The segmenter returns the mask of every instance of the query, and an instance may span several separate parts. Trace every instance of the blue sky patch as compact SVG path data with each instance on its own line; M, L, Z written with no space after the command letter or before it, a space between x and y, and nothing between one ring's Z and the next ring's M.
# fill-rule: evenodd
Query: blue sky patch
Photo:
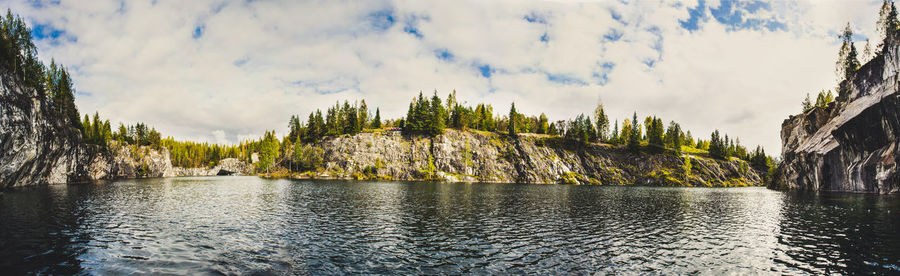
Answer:
M690 31L694 31L699 29L699 25L701 21L705 21L707 18L706 11L707 9L705 0L698 0L698 6L692 8L688 8L689 19L685 20L679 20L681 27Z
M628 24L629 23L625 21L620 13L615 10L610 8L609 11L612 18L613 19L618 22L622 24L627 26Z
M624 34L620 31L616 29L610 29L610 31L602 37L607 41L612 41L610 42L618 41L623 35Z
M418 20L420 20L420 17L415 15L410 15L410 16L406 21L405 19L405 24L403 30L403 32L410 34L420 39L424 36L423 35L417 27ZM429 18L421 18L426 20Z
M547 21L545 17L537 14L533 12L529 14L524 16L523 19L530 23L543 24L547 24Z
M482 64L484 65L478 65L476 66L481 75L482 76L486 78L490 78L494 70L487 64Z
M440 60L447 61L449 62L454 60L455 56L447 49L437 49L439 50L435 50L435 56Z
M574 77L563 74L557 74L545 73L547 77L548 81L568 85L576 85L583 86L587 85L587 82Z
M729 26L732 30L743 29L750 29L757 30L766 29L770 31L783 30L787 30L787 25L773 17L761 19L757 18L748 18L751 14L761 11L767 11L771 10L771 6L767 3L759 1L751 1L743 2L735 0L722 0L718 8L710 9L710 13L715 20L720 23Z
M396 23L396 19L392 10L381 10L368 14L367 19L370 25L377 30L383 31L388 29L392 27Z
M237 67L241 67L245 65L245 64L249 62L249 57L243 57L243 58L236 60L232 63Z
M203 36L203 35L205 31L205 24L201 24L197 26L196 26L193 32L192 33L192 38L194 39L198 39Z
M32 33L32 37L37 40L50 39L56 39L62 36L67 35L64 30L57 29L52 26L48 24L35 24L31 31Z
M615 67L615 63L609 62L605 62L600 65L600 70L596 72L593 73L592 77L596 80L597 84L602 86L603 85L607 84L609 80L608 75L614 68Z

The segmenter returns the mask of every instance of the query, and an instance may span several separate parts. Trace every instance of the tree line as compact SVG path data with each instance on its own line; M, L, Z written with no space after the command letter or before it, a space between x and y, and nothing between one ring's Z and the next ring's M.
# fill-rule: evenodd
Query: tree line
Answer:
M21 16L15 15L9 9L4 17L0 17L0 65L27 87L35 89L39 99L44 105L49 107L53 114L64 121L70 126L83 131L78 110L74 102L75 89L70 75L67 69L51 60L51 64L47 66L38 59L38 51L32 39L31 30Z
M839 84L842 82L852 80L861 66L871 60L879 59L883 59L884 52L887 51L888 45L896 44L900 38L900 21L898 21L898 13L895 5L893 1L883 0L878 12L878 18L876 22L876 30L883 41L873 48L867 38L862 53L859 53L853 40L853 30L849 22L845 26L839 33L838 37L841 42L838 52L838 57L835 63L835 74ZM844 100L841 95L843 95L840 85L836 89L838 95L836 98L831 92L831 90L819 92L818 96L815 103L812 102L808 94L802 102L802 109L804 113L815 108L823 108L832 102Z

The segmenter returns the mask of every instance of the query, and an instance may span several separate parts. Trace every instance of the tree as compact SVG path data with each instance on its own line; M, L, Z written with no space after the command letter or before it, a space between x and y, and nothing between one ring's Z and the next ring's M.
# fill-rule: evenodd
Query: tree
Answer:
M640 128L638 124L638 119L635 111L633 117L633 121L632 119L628 143L628 149L634 152L636 152L639 150L641 134Z
M893 2L891 2L884 0L879 10L878 19L876 23L876 30L882 37L885 42L892 40L896 35L898 25L897 12ZM884 47L888 43L883 43Z
M294 142L292 156L291 156L292 161L292 165L294 164L298 164L300 163L303 156L303 145L299 136Z
M865 63L872 59L873 55L872 49L868 38L866 40L864 48L862 55L862 63Z
M440 97L437 96L437 91L435 90L430 103L430 108L427 117L429 122L426 133L433 137L442 134L445 126L447 116L446 115L446 111L442 105Z
M709 143L709 152L712 157L722 159L728 159L729 144L727 134L724 139L720 136L719 130L715 130L712 134Z
M518 114L516 110L514 102L511 104L511 108L509 113L508 132L509 135L514 137L517 136L517 120Z
M842 41L842 44L839 51L839 56L836 62L835 72L839 79L841 78L849 80L860 66L857 56L857 52L852 40L853 33L849 23L848 22L839 37Z
M259 170L269 172L269 169L274 165L277 154L279 150L278 140L274 137L274 131L271 132L267 131L266 132L260 146L259 158L259 162L257 164Z
M300 129L302 126L298 116L294 115L292 115L289 121L289 133L288 137L292 140L298 139L296 138L300 136Z
M665 147L663 137L664 133L663 129L664 129L663 125L662 120L656 117L652 117L650 121L650 126L647 133L648 139L648 144L652 147L658 150L663 150Z
M676 121L671 121L665 135L666 145L675 151L676 155L680 155L681 151L682 139L681 129L680 125L675 122Z
M358 120L358 125L357 129L360 130L364 129L369 128L369 117L368 108L366 103L365 100L361 100L358 110L357 118Z
M613 132L612 130L611 136L609 140L612 144L618 144L619 142L618 126L618 122L619 121L615 120L614 127Z
M807 93L806 97L802 103L802 108L804 113L811 109L813 106L810 99L809 93Z
M549 126L547 117L544 113L540 113L539 119L536 133L541 134L547 134L549 130Z
M825 105L825 95L824 93L820 91L817 96L815 107L820 108L824 107Z
M551 135L552 136L557 136L559 135L559 131L555 123L550 123L547 134Z
M380 129L382 126L380 115L380 109L378 108L376 108L376 112L371 124L371 127L375 129Z
M598 103L597 107L595 109L595 119L596 123L597 137L601 140L608 140L609 124L608 119L606 113L605 115L604 107L602 103Z

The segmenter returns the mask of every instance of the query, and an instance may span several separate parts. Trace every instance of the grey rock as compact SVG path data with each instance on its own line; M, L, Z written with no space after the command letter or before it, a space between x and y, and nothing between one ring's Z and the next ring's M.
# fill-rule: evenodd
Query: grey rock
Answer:
M900 178L897 167L900 138L897 133L900 129L900 87L897 82L900 65L900 45L894 43L888 45L883 55L867 63L848 81L841 82L838 100L827 108L817 108L785 120L782 126L782 160L778 176L769 186L773 188L819 191L840 191L878 193L897 193L900 189Z

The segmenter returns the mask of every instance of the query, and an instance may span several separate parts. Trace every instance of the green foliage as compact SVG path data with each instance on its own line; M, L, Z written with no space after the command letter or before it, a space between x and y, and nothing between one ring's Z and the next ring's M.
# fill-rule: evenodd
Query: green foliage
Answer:
M685 180L684 183L688 183L689 179L690 179L692 167L691 158L690 156L685 155L683 161L682 168Z
M671 121L666 131L665 138L666 147L672 149L676 155L681 155L681 147L683 143L684 139L684 135L681 130L681 128L679 124L673 121Z
M267 130L261 143L259 154L259 162L257 163L257 167L260 171L264 171L268 172L271 167L275 165L275 161L278 156L280 146L279 141L275 138L274 131L270 132Z
M728 140L727 136L723 139L720 134L718 130L716 130L711 134L711 138L709 144L709 152L711 156L716 158L723 159L727 160L729 156L728 151Z
M551 123L549 126L547 134L553 136L559 136L560 133L555 123Z
M436 136L441 134L445 125L446 119L446 111L443 107L436 91L430 100L426 99L421 92L418 97L411 102L408 111L407 116L404 122L403 129L404 134L409 135L419 135Z
M548 134L550 125L549 126L548 120L545 114L541 113L539 117L536 133L539 134Z
M51 60L50 66L45 66L38 58L38 52L31 36L32 31L26 24L23 18L13 14L9 9L5 17L0 17L0 68L11 74L27 87L34 88L38 93L39 100L49 107L53 114L67 122L70 126L83 131L79 113L74 102L75 89L68 71Z
M849 23L846 26L839 36L842 42L841 46L839 50L838 59L835 64L835 72L839 79L843 78L844 79L849 80L861 66L857 56L857 51L852 40L853 33Z
M161 140L161 146L169 149L171 158L172 165L178 167L196 168L206 166L215 165L219 160L227 158L234 158L241 159L245 154L249 155L249 144L243 143L238 146L234 145L230 146L186 141L177 141L170 137Z
M811 109L812 109L813 105L810 99L810 96L808 92L803 102L802 101L802 106L803 114Z
M612 144L617 144L621 143L619 136L618 125L618 120L615 120L614 127L613 131L612 131L609 139L608 142Z
M648 144L653 148L657 150L661 150L665 148L663 136L664 135L663 126L662 120L654 116L650 119L650 123L647 129Z
M378 108L376 108L376 112L371 124L371 127L375 129L378 129L382 127L382 125L380 113L380 109Z
M627 146L630 151L637 152L639 149L640 144L641 132L640 128L638 125L638 121L636 111L633 116L633 120L631 122L629 130L628 137L628 142ZM626 128L623 127L623 134L625 134L624 132Z
M579 141L583 144L587 144L596 139L597 132L594 128L594 125L590 122L590 117L580 114L572 121L571 120L567 129L565 136L568 139Z
M599 103L595 109L596 133L597 131L596 137L601 140L606 141L610 138L608 136L609 130L609 120L604 110L604 107L602 103Z
M517 132L518 130L517 126L518 122L518 114L516 110L514 102L513 104L512 102L511 107L509 114L508 131L507 131L509 135L514 137L517 136Z

